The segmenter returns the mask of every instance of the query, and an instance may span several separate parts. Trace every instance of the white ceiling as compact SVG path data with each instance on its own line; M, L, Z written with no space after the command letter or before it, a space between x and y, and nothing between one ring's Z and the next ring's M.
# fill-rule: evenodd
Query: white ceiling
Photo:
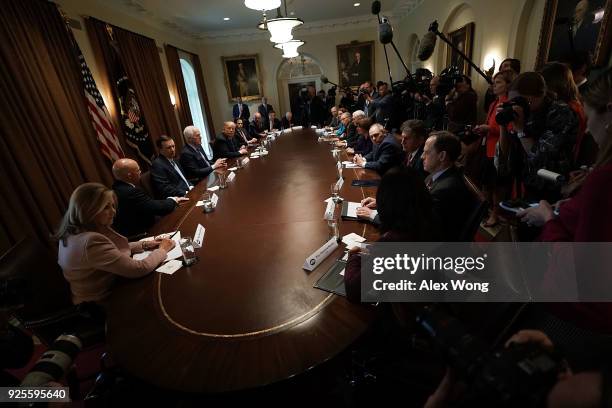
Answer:
M203 38L209 35L213 36L223 32L250 29L255 29L262 18L261 12L248 9L244 6L243 0L105 0L101 3L120 12L148 22L154 25L161 25L195 38ZM298 17L306 23L323 23L327 20L334 20L371 15L371 1L365 0L287 0L287 13L295 13L289 17ZM410 11L424 0L381 0L383 12L394 13L405 13ZM267 12L268 18L276 16L276 10ZM353 4L359 1L361 5L354 8ZM230 21L223 21L223 17L229 17ZM284 0L281 9L284 16Z

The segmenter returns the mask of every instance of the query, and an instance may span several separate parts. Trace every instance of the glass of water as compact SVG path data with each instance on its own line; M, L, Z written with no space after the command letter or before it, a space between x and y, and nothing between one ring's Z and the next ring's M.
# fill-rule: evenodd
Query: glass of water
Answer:
M224 172L218 174L219 184L219 188L222 189L228 188L227 187L227 174Z
M203 206L205 214L211 212L215 209L214 208L212 201L212 196L211 192L207 191L203 193L202 198Z
M340 190L338 187L339 187L337 183L333 183L331 185L332 201L333 199L334 203L338 203L341 201L340 198L339 194Z
M180 245L183 256L183 263L187 266L193 265L197 260L195 253L195 251L191 237L185 237L180 240Z
M329 234L329 239L335 238L337 242L338 241L340 240L339 223L339 219L328 220Z

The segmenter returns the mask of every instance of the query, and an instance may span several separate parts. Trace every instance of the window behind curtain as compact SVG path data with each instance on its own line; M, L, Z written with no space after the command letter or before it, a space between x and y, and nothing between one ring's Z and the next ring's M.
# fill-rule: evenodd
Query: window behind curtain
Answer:
M191 114L193 122L193 125L200 129L202 136L202 145L205 152L209 159L212 159L213 154L209 141L211 138L209 135L206 119L203 115L202 105L200 100L195 73L190 60L182 56L181 55L180 60L181 68L186 90ZM214 134L211 139L214 140Z

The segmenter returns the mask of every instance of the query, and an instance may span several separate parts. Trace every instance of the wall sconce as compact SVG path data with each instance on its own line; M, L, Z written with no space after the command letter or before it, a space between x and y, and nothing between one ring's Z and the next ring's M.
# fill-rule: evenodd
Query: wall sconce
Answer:
M170 95L170 99L172 106L176 108L176 101L174 96L171 92Z

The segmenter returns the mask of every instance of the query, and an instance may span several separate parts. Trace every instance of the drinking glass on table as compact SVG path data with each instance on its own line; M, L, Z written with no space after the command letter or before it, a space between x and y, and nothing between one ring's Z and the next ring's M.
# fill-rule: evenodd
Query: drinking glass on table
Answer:
M218 174L219 184L219 188L222 189L228 188L227 187L227 174L224 172Z
M191 237L185 237L180 240L180 245L183 256L183 263L187 266L193 265L197 260L195 253L195 251Z
M332 183L331 186L332 200L337 204L342 201L342 200L339 195L340 191L338 184L339 183Z
M212 193L208 191L207 191L203 193L202 198L203 205L204 209L204 212L207 213L211 212L215 209L214 208L212 201Z
M335 219L329 220L328 219L329 235L329 239L335 238L338 242L340 239L339 224L339 220L334 218Z

